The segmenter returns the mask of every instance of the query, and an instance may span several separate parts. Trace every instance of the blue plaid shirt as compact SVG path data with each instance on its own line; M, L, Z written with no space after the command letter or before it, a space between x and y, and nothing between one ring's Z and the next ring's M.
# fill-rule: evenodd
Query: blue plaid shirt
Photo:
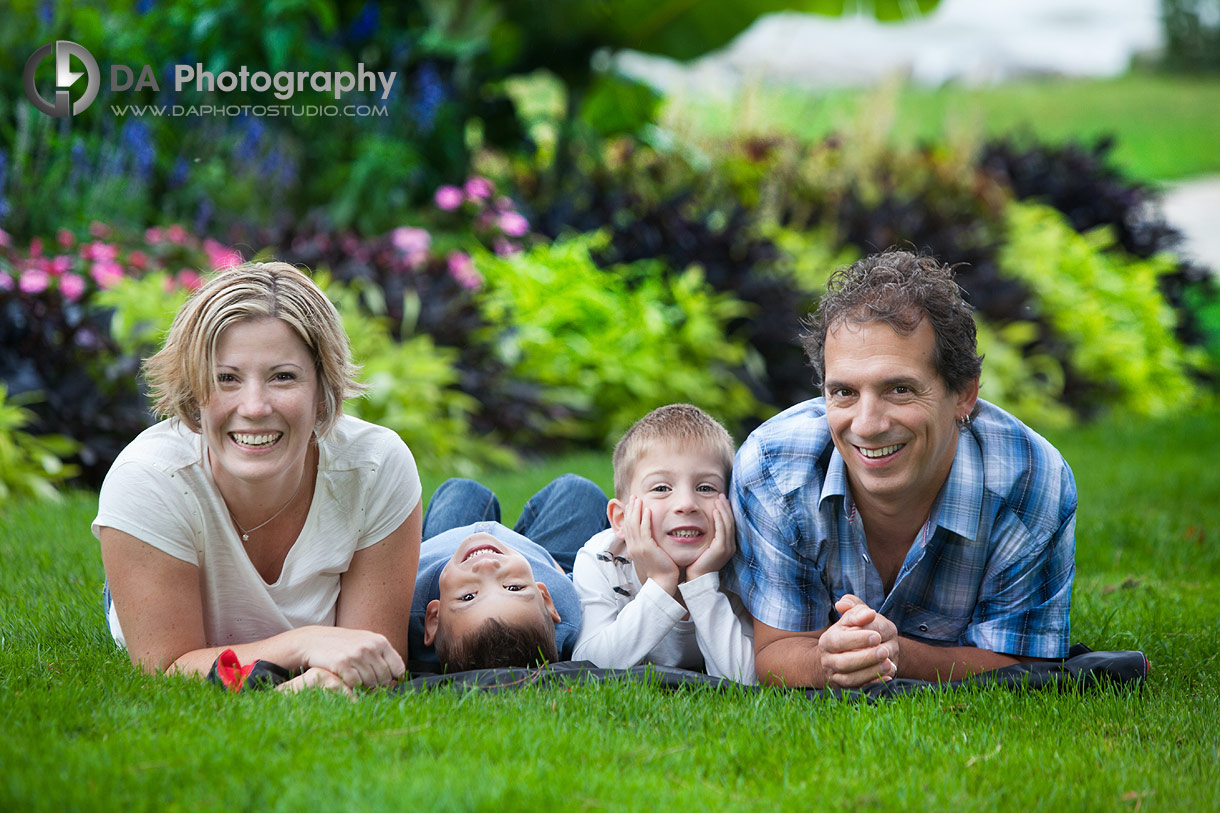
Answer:
M1063 458L1049 443L1008 413L980 399L977 418L960 432L953 466L888 595L872 562L850 492L845 462L833 444L822 398L796 405L758 427L738 451L732 476L731 497L737 525L738 550L724 574L757 620L777 629L808 631L824 628L838 618L832 603L851 592L892 621L902 636L937 645L964 645L1012 655L1052 658L1067 657L1070 599L1074 570L1074 532L1077 498L1073 474Z

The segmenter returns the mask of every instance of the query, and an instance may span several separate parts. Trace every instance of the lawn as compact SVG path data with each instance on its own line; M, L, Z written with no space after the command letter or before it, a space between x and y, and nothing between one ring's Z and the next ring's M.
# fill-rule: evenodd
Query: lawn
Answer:
M1188 77L1136 72L1120 78L1099 80L1053 78L1018 81L975 89L950 84L942 88L890 87L874 90L806 90L784 87L754 87L729 99L703 95L696 98L671 97L667 102L666 118L678 128L718 134L745 133L785 134L817 139L832 131L851 132L866 122L870 129L878 125L887 129L894 144L903 144L1023 133L1054 144L1073 139L1089 143L1107 133L1115 137L1114 160L1130 177L1145 181L1170 181L1220 171L1220 78Z
M87 526L97 505L95 494L72 493L58 506L28 503L8 507L0 527L0 722L7 734L0 743L0 810L174 810L178 809L285 810L760 808L855 810L1220 809L1220 545L1219 411L1163 422L1113 421L1052 436L1077 473L1081 504L1072 638L1100 649L1142 649L1154 666L1143 690L1022 694L995 688L903 698L874 705L809 699L791 693L696 690L668 693L643 684L615 683L510 692L365 693L354 702L321 692L289 697L272 692L233 696L197 681L143 676L133 670L105 633L100 613L101 557ZM609 486L609 466L603 455L581 455L485 478L502 493L510 522L527 496L554 474L574 468ZM426 477L429 492L440 478Z

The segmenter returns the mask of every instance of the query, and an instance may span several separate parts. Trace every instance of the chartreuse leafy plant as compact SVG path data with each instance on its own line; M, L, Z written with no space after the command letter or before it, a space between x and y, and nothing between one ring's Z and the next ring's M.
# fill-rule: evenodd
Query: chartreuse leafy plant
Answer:
M55 435L34 436L22 430L35 419L33 414L22 406L20 401L8 399L7 385L0 382L0 508L15 497L33 497L54 500L60 499L55 485L77 475L77 467L61 462L76 451L77 445L71 439Z
M378 305L373 286L364 286L366 307L371 300L376 311L371 315L360 307L357 283L345 286L330 282L325 274L315 274L315 279L337 305L352 346L354 358L364 367L361 379L368 387L364 395L345 402L346 412L397 431L410 448L420 465L454 474L473 474L478 467L504 467L517 463L516 456L493 437L481 437L472 431L470 421L479 408L478 400L458 389L457 349L436 345L428 334L418 334L397 342L391 335L383 303Z
M475 260L486 282L481 308L498 335L489 338L517 378L547 386L555 399L580 417L565 430L574 439L610 444L636 419L659 404L683 401L699 405L731 427L745 418L765 416L766 412L733 371L758 362L744 342L725 335L725 324L746 313L746 306L731 296L711 291L697 266L675 275L662 274L654 261L601 270L590 257L590 251L604 244L604 236L586 235L559 240L510 257L479 254Z
M1071 229L1060 212L1042 205L1012 203L1007 212L1008 238L999 251L1000 268L1007 274L1028 283L1034 293L1034 307L1072 347L1070 362L1096 391L1094 409L1128 411L1144 416L1171 414L1193 406L1198 392L1189 375L1207 361L1202 349L1184 349L1174 336L1175 314L1157 289L1158 276L1174 270L1174 261L1163 253L1142 261L1115 247L1112 230L1101 227L1082 235Z

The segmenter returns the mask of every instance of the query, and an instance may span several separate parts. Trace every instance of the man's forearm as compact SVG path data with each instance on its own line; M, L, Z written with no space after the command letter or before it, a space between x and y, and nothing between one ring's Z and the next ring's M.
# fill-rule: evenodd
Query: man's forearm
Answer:
M897 665L898 677L935 682L945 682L962 679L972 675L1004 667L1028 660L983 649L965 646L943 647L926 644L903 637L899 641L901 648Z
M801 686L820 688L826 686L826 675L822 671L817 637L789 637L773 641L755 650L755 670L759 683L765 685L794 687Z

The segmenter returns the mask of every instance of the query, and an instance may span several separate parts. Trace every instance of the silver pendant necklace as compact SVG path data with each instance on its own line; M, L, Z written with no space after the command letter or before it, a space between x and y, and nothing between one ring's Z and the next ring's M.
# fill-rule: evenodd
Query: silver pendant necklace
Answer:
M232 520L242 532L241 537L243 542L249 542L249 534L267 525L286 510L289 505L295 500L299 493L303 484L305 477L303 473L296 490L290 499L285 505L269 518L263 522L249 529L244 528L236 518L231 509L228 509Z

